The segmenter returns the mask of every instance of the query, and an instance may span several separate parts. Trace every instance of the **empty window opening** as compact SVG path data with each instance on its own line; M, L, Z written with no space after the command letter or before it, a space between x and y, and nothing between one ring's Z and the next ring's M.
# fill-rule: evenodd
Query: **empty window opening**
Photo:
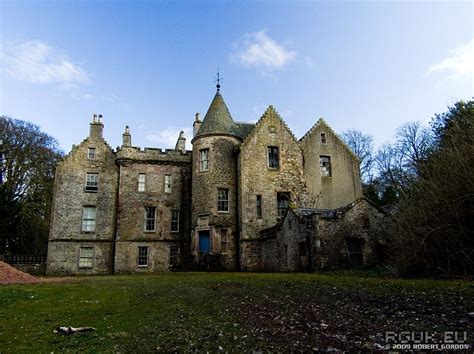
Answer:
M144 174L140 173L138 177L138 190L139 192L143 192L145 191L146 179L146 174Z
M268 158L268 167L271 168L275 169L279 168L279 148L274 146L269 146L268 148L267 146Z
M261 195L257 195L256 198L256 215L257 219L262 219L262 197Z
M93 260L94 248L92 247L82 247L80 248L79 259L79 267L82 268L92 268L93 264Z
M229 190L227 189L223 189L219 188L218 191L218 211L221 212L228 212L229 210Z
M99 178L99 174L97 173L86 173L86 180L85 191L88 192L97 192L98 190Z
M155 231L156 227L156 207L145 207L145 231Z
M210 170L209 169L209 149L204 149L200 150L200 170L201 172Z
M148 263L149 247L145 246L138 246L138 254L137 265L140 267L147 267L149 262Z
M96 207L92 206L86 206L88 207L83 207L82 229L83 232L93 232L95 231L96 219Z
M330 156L320 156L320 170L321 176L329 177L332 176L332 172Z

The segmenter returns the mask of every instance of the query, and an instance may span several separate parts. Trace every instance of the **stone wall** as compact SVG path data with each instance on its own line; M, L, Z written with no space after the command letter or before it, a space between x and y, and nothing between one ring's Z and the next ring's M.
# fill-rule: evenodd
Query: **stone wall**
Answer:
M292 133L278 115L271 105L266 111L253 130L242 144L239 159L239 174L240 192L239 196L241 232L242 245L241 262L242 269L249 270L255 270L260 264L260 256L254 248L244 245L246 239L258 239L260 231L276 224L278 220L277 199L277 192L290 192L290 204L302 205L305 201L305 186L303 172L303 158L302 151ZM268 168L268 146L275 146L279 148L279 169ZM262 195L262 218L258 220L256 212L256 195ZM247 252L251 249L255 250L251 253Z
M167 271L170 270L170 245L179 245L179 243L152 241L148 241L144 240L140 241L129 241L123 242L119 241L116 243L115 268L115 273L147 273ZM148 247L148 264L145 266L138 266L138 247L143 246Z
M115 154L102 137L102 123L91 123L91 135L79 145L73 147L72 152L57 165L54 191L47 268L47 274L64 273L73 273L77 270L78 262L78 256L75 251L81 242L113 241L115 233L115 217L118 182L118 169L115 163ZM96 212L95 231L85 233L82 229L83 206L96 206ZM85 191L86 177L87 172L99 174L98 192L89 192ZM86 272L99 273L111 272L112 267L111 258L105 257L103 261L96 262L94 267L98 268ZM95 148L95 159L88 159L88 148ZM71 242L70 246L66 242Z
M237 255L237 176L236 148L241 143L238 138L231 136L199 136L193 141L192 192L192 213L193 243L192 252L197 258L199 249L199 231L209 230L211 237L211 254L221 254L220 260L225 268L233 270L237 269L236 259ZM218 194L218 188L225 188L229 190L229 212L219 212L217 208ZM200 153L201 149L209 149L209 166L208 171L200 171ZM221 229L227 229L227 250L225 254L221 253Z
M333 131L322 119L301 139L300 144L304 151L305 164L304 169L308 189L312 204L307 206L320 209L333 209L341 207L348 204L362 196L362 190L359 172L359 162L357 158ZM331 164L331 176L322 176L320 170L320 156L330 156ZM325 134L325 144L321 140L321 133Z

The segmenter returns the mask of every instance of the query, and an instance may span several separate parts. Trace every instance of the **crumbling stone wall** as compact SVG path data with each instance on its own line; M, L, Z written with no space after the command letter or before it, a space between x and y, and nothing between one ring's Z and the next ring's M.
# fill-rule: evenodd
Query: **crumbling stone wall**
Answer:
M261 230L275 225L278 221L277 192L289 192L291 196L290 204L300 205L305 203L305 186L303 172L303 156L302 151L292 133L276 112L274 108L270 106L266 111L253 130L243 142L239 157L239 177L240 191L239 198L242 248L241 257L241 267L245 270L258 270L261 266L259 248L247 245L248 240L257 239ZM279 148L279 168L275 169L269 168L267 150L268 146L275 146ZM262 195L262 218L258 219L256 213L256 195Z
M301 139L300 144L304 151L304 172L307 182L308 191L311 198L312 204L307 206L320 209L333 209L341 207L350 203L362 196L362 189L359 170L359 162L357 158L326 123L321 118L310 131ZM330 156L331 166L331 176L322 176L320 172L320 156ZM321 133L325 133L325 144L321 140Z
M115 232L115 216L118 182L118 169L115 163L115 154L102 137L102 123L95 122L91 124L91 135L77 146L73 146L72 152L57 165L48 251L47 274L103 274L110 273L113 268L113 263L109 253L113 243ZM94 232L82 232L82 225L83 206L95 206L97 211L95 228ZM85 245L93 245L95 254L92 268L78 269L79 248ZM99 174L98 192L85 192L86 172ZM95 159L88 159L88 148L95 148Z

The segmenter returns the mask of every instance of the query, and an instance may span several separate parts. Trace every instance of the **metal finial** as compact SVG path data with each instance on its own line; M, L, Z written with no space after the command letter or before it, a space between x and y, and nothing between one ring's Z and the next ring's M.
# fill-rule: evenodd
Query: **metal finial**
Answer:
M219 92L221 86L220 84L222 80L223 82L223 78L220 76L220 72L218 67L217 75L217 79L213 82L217 82L216 88L217 86L217 91Z

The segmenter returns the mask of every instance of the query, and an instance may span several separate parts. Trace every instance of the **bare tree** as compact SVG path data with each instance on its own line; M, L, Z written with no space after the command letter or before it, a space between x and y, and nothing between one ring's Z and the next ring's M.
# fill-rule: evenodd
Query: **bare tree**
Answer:
M360 163L360 170L361 178L364 183L368 183L372 180L373 176L374 156L373 149L374 151L373 138L370 134L366 134L356 130L349 130L341 134L346 143L356 155L359 159Z

